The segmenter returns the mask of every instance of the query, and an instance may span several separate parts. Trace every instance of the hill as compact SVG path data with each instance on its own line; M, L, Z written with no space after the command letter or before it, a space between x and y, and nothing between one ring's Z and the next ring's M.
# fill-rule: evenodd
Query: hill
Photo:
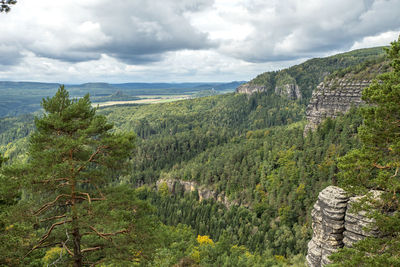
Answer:
M118 97L118 101L125 101L139 98L142 96L160 96L193 95L202 91L214 89L219 94L234 91L242 82L232 82L228 83L130 83L118 84L98 83L70 84L66 86L72 97L81 97L88 93L92 96L92 102L99 102L110 101L115 99L114 93L120 92L122 97ZM40 101L44 98L53 95L61 84L53 83L21 82L16 82L0 81L0 117L13 116L34 112L40 109Z
M150 266L174 265L186 257L200 264L214 266L237 266L239 259L243 261L242 266L283 266L303 263L311 231L310 212L319 192L328 185L336 183L337 159L360 145L357 135L357 130L362 121L359 111L354 107L335 114L332 119L321 119L308 135L304 136L307 103L314 104L311 92L324 80L333 98L336 88L342 93L344 87L331 86L337 78L354 81L368 74L370 78L382 71L387 70L381 48L355 51L323 59L314 59L282 71L262 74L249 83L266 89L248 94L232 93L161 104L101 108L99 112L116 125L117 131L134 131L137 135L137 147L131 161L132 168L129 174L119 177L113 177L112 184L126 184L136 188L138 197L151 203L156 209L155 214L162 223L171 227L165 235L176 235L174 241L160 246L153 244L153 258L147 260ZM13 162L18 158L24 160L27 134L33 129L31 116L0 119L0 150ZM288 88L284 81L294 82L301 93L301 98L285 94L278 88ZM201 247L205 234L210 241L208 247ZM190 225L189 233L182 230L178 224ZM200 235L200 241L192 241L196 235ZM186 242L192 246L177 246ZM323 103L331 103L329 96Z
M363 68L367 66L381 62L385 60L385 54L382 46L373 48L360 49L324 58L315 58L283 70L262 73L247 83L238 87L237 92L251 94L255 92L268 91L273 91L278 94L284 95L295 99L299 99L303 98L307 103L310 100L312 92L316 87L320 83L329 75L341 75L348 72L353 68Z

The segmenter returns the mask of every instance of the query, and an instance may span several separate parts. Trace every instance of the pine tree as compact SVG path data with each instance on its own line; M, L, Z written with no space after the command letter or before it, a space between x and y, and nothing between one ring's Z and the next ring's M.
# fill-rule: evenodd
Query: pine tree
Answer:
M36 228L42 229L43 233L31 250L57 246L62 248L69 256L75 266L82 266L93 260L104 260L107 253L98 251L107 250L108 246L118 247L115 241L123 235L129 236L134 227L132 223L136 212L135 207L130 207L130 211L125 210L124 203L128 203L129 194L117 196L118 200L107 196L107 185L118 177L121 170L125 167L134 147L134 135L117 133L112 132L113 125L107 122L104 116L96 114L96 108L92 107L88 95L82 98L71 100L64 86L60 86L55 96L51 98L43 99L42 104L45 114L41 117L35 118L36 132L30 137L29 163L24 172L20 172L26 183L26 190L32 194L32 207L37 224Z
M361 202L359 209L367 210L367 215L376 220L376 225L382 234L382 238L369 238L357 243L354 248L345 250L332 257L337 264L343 266L400 266L400 260L400 175L399 171L400 167L400 38L392 43L391 48L386 51L391 62L392 71L381 75L363 93L363 99L368 105L362 109L364 120L363 124L359 129L359 136L362 143L362 148L352 151L340 160L339 183L351 193L366 193L373 189L383 192L378 201L370 194Z

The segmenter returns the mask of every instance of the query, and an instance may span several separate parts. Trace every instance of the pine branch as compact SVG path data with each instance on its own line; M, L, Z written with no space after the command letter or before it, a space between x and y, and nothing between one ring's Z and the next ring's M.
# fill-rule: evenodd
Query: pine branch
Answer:
M81 172L89 163L93 162L95 157L102 151L100 150L107 148L107 146L101 146L96 149L96 150L83 165L78 168L76 172L77 173Z
M76 192L76 194L79 194L84 195L88 198L78 197L76 198L78 198L86 200L86 198L89 202L90 204L92 200L93 201L98 201L105 200L105 198L103 194L102 195L100 191L101 196L100 198L96 197L98 198L94 198L90 197L89 193L83 192Z
M63 218L66 217L66 214L58 216L55 216L48 218L40 220L40 222L45 222L50 220Z
M104 239L109 240L110 240L109 236L114 236L119 234L126 233L129 231L126 229L111 233L102 233L95 229L94 227L90 226L88 227L93 230L97 235Z
M379 164L375 163L373 163L373 166L379 169L388 169L392 167L387 165L385 166L383 166Z
M46 184L51 182L64 181L69 181L69 179L67 178L58 178L56 179L49 179L38 181L33 182L36 184L41 183L42 183Z
M83 249L82 248L81 253L83 253L93 251L102 249L102 247L100 246L96 247L95 247Z
M59 222L52 224L52 225L47 232L41 239L39 242L39 244L41 244L49 237L51 233L55 228L56 227L62 225L66 223L72 222L72 220L70 219L68 220L67 220Z
M28 253L27 252L23 258L27 257L30 253L36 249L41 248L43 247L42 245L45 240L49 237L51 233L54 229L56 227L60 225L62 225L69 222L72 222L72 220L65 220L67 221L63 221L56 223L54 223L47 232L41 239L38 243L39 244L35 245ZM49 245L45 246L44 247L49 247L47 246ZM57 244L59 244L58 242Z
M66 194L60 194L62 195L58 195L55 200L54 200L43 205L43 206L33 213L33 215L37 216L38 215L52 206L54 206L55 203L62 197L71 197L70 195Z

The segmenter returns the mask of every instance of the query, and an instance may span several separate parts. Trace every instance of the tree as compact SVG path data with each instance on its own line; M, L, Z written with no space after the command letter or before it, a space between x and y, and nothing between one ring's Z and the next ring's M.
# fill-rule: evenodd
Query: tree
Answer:
M0 153L0 167L1 167L3 163L8 159L6 158L4 158Z
M6 12L6 13L10 11L11 9L11 7L10 6L15 4L18 2L15 0L0 0L0 12Z
M368 105L362 109L364 121L359 130L359 136L362 143L362 147L349 153L340 160L339 183L351 193L366 193L372 189L379 190L383 193L378 200L370 194L360 203L359 208L367 211L367 215L376 220L376 225L382 234L382 238L370 238L356 244L354 248L345 250L333 257L336 262L342 265L383 266L398 266L400 262L399 254L400 250L400 158L400 36L397 41L391 42L391 48L386 51L391 62L392 71L381 75L363 93L363 99Z
M18 173L24 180L26 185L25 189L32 194L32 200L33 215L36 219L37 224L36 228L42 229L43 234L30 251L49 247L60 246L69 256L73 262L74 266L83 266L85 257L86 261L95 260L104 260L105 256L96 252L107 249L108 246L119 246L114 241L120 239L120 235L130 236L133 229L133 219L138 208L136 203L130 207L128 212L121 205L131 202L120 196L116 196L117 200L107 196L107 185L118 177L119 172L125 167L134 147L134 134L112 133L113 124L107 123L105 116L96 114L96 108L92 108L88 94L82 98L71 100L64 86L60 86L54 97L43 99L42 104L45 114L39 118L35 118L36 132L30 137L29 164Z

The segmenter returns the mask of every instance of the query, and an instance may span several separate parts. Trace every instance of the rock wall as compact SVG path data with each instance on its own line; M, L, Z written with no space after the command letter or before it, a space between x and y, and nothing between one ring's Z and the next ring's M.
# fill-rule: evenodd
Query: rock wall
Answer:
M363 239L368 236L379 236L378 230L374 228L370 231L365 230L374 220L365 217L365 212L351 213L350 209L354 202L360 199L362 196L353 197L349 198L344 190L335 186L329 186L320 192L317 200L311 213L312 219L313 236L311 240L308 244L308 252L306 258L308 266L317 267L324 266L330 263L328 258L332 253L345 246L350 247L356 242ZM379 195L379 192L374 192L375 196Z
M345 76L344 78L335 78L329 81L320 83L314 91L313 91L311 100L307 107L306 112L308 123L304 129L305 134L310 130L314 130L326 117L335 118L339 115L348 112L352 106L359 106L362 102L361 97L363 89L370 85L371 81L365 80L354 80Z
M275 94L287 97L291 99L301 99L301 93L299 87L296 83L287 83L289 84L284 84L280 86L276 86L274 89ZM238 93L242 93L250 95L254 93L267 91L269 89L265 86L257 85L246 83L247 84L243 84L236 89L237 94Z
M265 90L267 89L265 86L249 84L250 83L247 83L240 85L236 90L237 93L242 93L250 95L254 93L261 92L267 91Z
M250 206L246 203L240 203L237 201L228 199L224 192L218 193L203 186L200 186L198 183L190 181L185 181L177 179L161 179L156 182L157 190L164 182L168 187L169 191L173 194L176 193L176 189L179 184L185 193L189 193L194 191L198 192L199 201L207 200L208 199L212 199L225 205L229 209L233 205L237 205L235 206L241 205L246 207Z
M300 99L302 98L300 90L298 85L294 83L295 84L291 84L291 83L289 84L285 84L281 86L276 86L274 91L275 91L276 94L283 96L285 96L291 99Z

